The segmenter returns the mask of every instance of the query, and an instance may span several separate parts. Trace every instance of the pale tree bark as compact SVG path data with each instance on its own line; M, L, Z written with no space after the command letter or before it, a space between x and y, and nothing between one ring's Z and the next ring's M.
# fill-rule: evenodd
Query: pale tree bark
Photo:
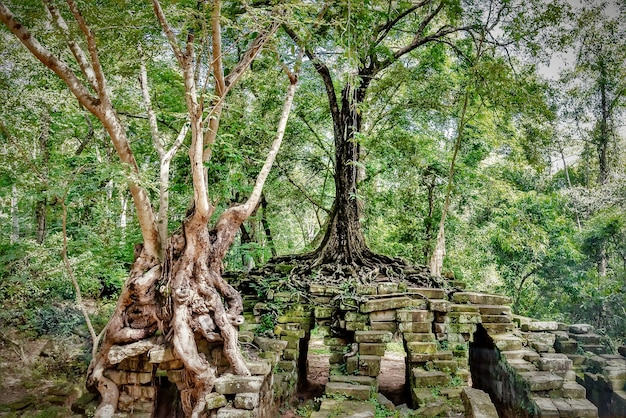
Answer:
M17 188L14 184L12 187L11 202L11 220L12 228L10 238L10 243L13 244L17 243L19 239L19 224L18 201L18 192Z

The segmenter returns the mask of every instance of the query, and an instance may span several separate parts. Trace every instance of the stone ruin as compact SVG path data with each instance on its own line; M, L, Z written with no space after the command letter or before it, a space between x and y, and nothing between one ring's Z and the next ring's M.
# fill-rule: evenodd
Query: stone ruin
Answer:
M311 418L375 417L375 403L367 401L376 397L382 357L391 338L401 338L405 351L405 399L413 415L398 416L536 417L626 417L626 347L619 347L619 354L611 354L591 326L583 324L568 325L556 322L544 322L512 315L509 297L463 291L461 283L454 282L455 289L417 288L395 283L357 286L348 293L338 287L311 284L305 299L297 293L275 292L262 301L255 295L244 295L245 323L240 326L239 337L252 377L224 375L217 379L213 391L207 398L206 416L221 418L279 417L278 409L292 399L299 386L306 383L308 347L312 329L319 328L325 332L324 343L330 350L330 375L319 410L312 412ZM111 350L110 358L117 367L106 373L121 389L116 417L159 417L182 416L176 411L177 385L186 379L183 364L168 346L159 345L154 338L134 343L133 349ZM199 349L218 366L218 374L227 370L229 365L218 344L209 344L202 338ZM260 335L259 330L268 326L263 319L275 306L283 307L270 337ZM132 351L133 357L115 357L118 352L127 354Z

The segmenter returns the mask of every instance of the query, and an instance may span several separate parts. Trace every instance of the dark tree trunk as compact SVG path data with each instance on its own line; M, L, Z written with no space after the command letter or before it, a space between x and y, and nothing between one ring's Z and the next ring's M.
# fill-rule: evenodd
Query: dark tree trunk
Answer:
M40 190L41 196L37 201L35 205L35 215L36 237L37 243L42 244L45 238L46 232L46 223L47 201L45 195L46 189L45 185L48 177L49 153L48 141L50 128L50 116L48 111L45 111L42 117L42 130L39 139L39 149L41 157L40 166L40 171L42 178Z

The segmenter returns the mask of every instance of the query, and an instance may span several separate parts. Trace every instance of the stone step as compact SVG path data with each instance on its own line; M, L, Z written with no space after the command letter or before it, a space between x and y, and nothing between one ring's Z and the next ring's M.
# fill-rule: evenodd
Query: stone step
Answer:
M494 344L501 352L510 351L517 351L522 350L523 344L522 339L512 334L499 334L497 335L493 335L492 337Z
M509 333L516 329L516 325L513 323L483 323L482 325L485 330L490 334L498 334Z
M536 397L532 399L538 412L538 416L543 417L557 417L588 418L594 418L598 416L598 410L591 402L586 399L544 398Z
M577 354L579 345L577 341L572 339L567 340L557 340L554 345L555 348L558 352L566 354Z
M532 321L521 325L522 331L526 332L531 331L555 331L559 329L558 322L554 321Z
M538 368L543 371L561 372L565 372L572 369L573 362L565 354L557 353L543 353L537 363Z
M310 416L310 418L327 418L331 416L334 418L375 418L376 409L373 403L364 401L340 401L332 399L323 399L319 411L314 411Z
M523 359L511 359L506 362L513 368L517 371L520 372L536 371L537 367L533 364Z
M478 305L479 312L483 315L504 315L511 316L511 307L503 305L494 305L487 304L483 305Z
M520 349L522 350L510 351L505 351L501 353L507 360L514 359L523 359L532 363L537 361L541 357L538 353L532 350L528 349Z
M512 302L508 296L488 294L474 292L457 292L452 296L452 300L456 303L469 303L481 305L508 305Z
M564 379L552 373L544 371L532 371L530 372L520 372L519 374L526 382L530 391L533 392L554 390L562 388Z
M450 379L450 374L439 371L429 371L419 368L414 368L412 371L413 387L425 387L444 386L448 384Z
M481 319L482 323L512 323L512 317L509 315L481 315Z
M369 385L365 385L348 383L344 382L327 382L325 390L325 394L330 397L337 395L345 396L352 399L363 400L367 400L371 397L372 387Z
M581 347L584 351L593 353L598 354L603 354L607 353L607 349L605 346L598 344L581 344Z
M582 344L600 344L601 338L601 336L597 334L590 333L584 334L576 334L572 333L570 337L574 339L577 341Z
M586 324L573 324L569 326L569 332L573 334L585 334L590 333L594 331L594 327L592 325Z
M565 381L562 388L562 395L564 398L577 399L586 399L586 391L585 387L575 382Z
M367 376L342 375L341 375L331 375L329 378L329 382L346 383L361 385L366 385L371 387L377 390L378 384L376 378Z
M354 337L355 342L360 343L387 343L391 342L392 334L391 332L379 331L356 331Z

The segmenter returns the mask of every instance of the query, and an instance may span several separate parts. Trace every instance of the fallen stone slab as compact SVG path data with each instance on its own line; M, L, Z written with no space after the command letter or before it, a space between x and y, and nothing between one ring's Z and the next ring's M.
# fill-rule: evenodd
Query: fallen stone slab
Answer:
M593 403L586 399L567 399L567 401L574 410L576 418L594 418L598 417L598 409Z
M334 418L375 418L375 407L371 402L355 401L340 401L332 399L323 399L319 411L316 411L311 414L310 418L327 418L331 416Z
M467 387L462 389L461 393L461 397L465 410L465 417L470 418L498 418L499 416L494 405L491 400L488 394L481 390Z
M559 327L557 321L534 321L529 323L521 325L522 331L530 331L556 331Z
M263 377L257 376L245 376L225 375L215 379L214 390L217 392L225 395L241 393L251 393L260 391L263 381Z
M569 328L569 332L575 334L584 334L589 333L594 331L594 327L592 325L588 324L571 324Z
M502 305L492 305L487 304L483 305L479 305L478 308L481 315L502 315L511 316L511 307Z
M331 397L335 395L341 395L345 396L349 398L360 400L366 400L370 398L371 394L371 386L367 385L362 385L340 382L328 382L325 389L325 394Z
M548 417L560 417L559 411L550 398L537 397L533 397L532 400L534 404L535 408L534 408L537 412L536 416L543 417L541 418Z
M537 363L539 369L543 371L563 372L571 369L573 364L571 360L564 354L558 353L543 353Z
M383 331L356 331L354 337L355 342L360 343L387 343L391 342L392 333Z

